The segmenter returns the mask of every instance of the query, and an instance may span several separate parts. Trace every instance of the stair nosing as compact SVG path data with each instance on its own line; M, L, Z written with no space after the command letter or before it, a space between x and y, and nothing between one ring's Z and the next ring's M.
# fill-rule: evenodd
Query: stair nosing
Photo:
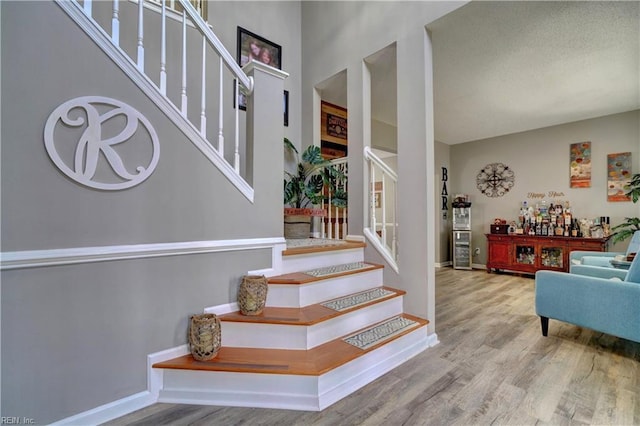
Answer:
M368 272L384 268L384 265L367 262L361 262L369 265L369 267L360 269L343 271L318 277L307 274L303 271L295 272L269 277L268 278L268 285L302 285L343 276L355 275L356 274Z
M291 256L303 254L346 250L363 248L366 247L366 243L362 242L352 241L347 242L333 245L328 245L308 246L300 247L288 248L282 251L282 256ZM343 240L337 240L340 241L345 241Z
M339 311L324 306L321 304L338 298L331 299L324 302L310 305L301 308L273 307L265 307L262 314L254 316L250 316L242 315L237 311L217 316L223 322L228 322L254 324L288 325L293 326L312 326L353 312L362 309L400 297L405 295L406 291L385 286L371 287L370 289L379 288L394 292L392 294L355 306ZM310 311L318 309L327 313L315 319L302 321L298 320L272 319L270 320L264 316L264 310L277 310L287 310L292 313L298 313L298 318L302 317L305 310ZM350 295L362 293L363 292L357 292Z

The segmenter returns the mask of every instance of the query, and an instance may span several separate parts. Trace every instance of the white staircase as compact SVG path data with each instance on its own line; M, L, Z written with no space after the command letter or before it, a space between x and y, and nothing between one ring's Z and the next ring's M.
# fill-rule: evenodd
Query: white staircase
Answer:
M158 402L277 408L317 411L325 408L374 380L427 348L429 344L426 325L428 321L402 313L403 291L383 286L382 266L363 262L363 243L336 241L327 246L288 249L283 254L281 275L270 277L267 305L260 316L243 316L238 311L219 315L222 323L222 347L214 360L203 362L196 361L189 354L153 364L153 371L160 374Z

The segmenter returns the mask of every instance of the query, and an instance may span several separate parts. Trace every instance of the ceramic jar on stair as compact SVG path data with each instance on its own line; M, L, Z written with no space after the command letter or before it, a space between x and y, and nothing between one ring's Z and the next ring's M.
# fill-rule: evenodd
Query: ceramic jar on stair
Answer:
M246 275L243 278L238 291L238 304L240 311L243 315L253 316L262 314L266 302L268 287L267 279L265 276L251 275Z
M215 314L200 314L191 316L189 330L189 343L192 356L198 361L206 361L214 358L217 354L221 346L221 326L220 321Z

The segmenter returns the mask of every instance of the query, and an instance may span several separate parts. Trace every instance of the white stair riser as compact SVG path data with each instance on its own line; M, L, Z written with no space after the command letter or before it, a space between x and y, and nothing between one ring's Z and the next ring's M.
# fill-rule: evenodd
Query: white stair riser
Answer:
M331 266L364 261L364 251L361 247L357 249L350 249L328 252L312 253L287 256L283 256L282 261L282 270L278 273L283 274L302 271Z
M310 326L274 324L261 324L225 321L221 322L222 345L228 347L304 350L313 348L327 342L341 337L373 324L402 313L403 305L402 296L392 298Z
M157 402L210 405L252 407L320 411L359 389L426 349L429 341L425 327L421 327L340 367L319 376L299 376L284 374L238 373L183 370L163 370L163 386Z
M298 308L323 302L340 297L374 288L382 286L383 280L383 269L375 269L363 272L315 281L307 284L292 285L286 284L270 284L268 291L266 305L273 307L287 307Z
M318 376L299 376L293 375L197 371L191 370L164 370L163 387L159 394L158 402L165 403L175 403L248 407L276 408L319 411L317 394L318 382Z
M426 327L418 327L418 328L368 353L321 376L318 389L320 410L324 409L387 373L425 350L429 347L429 338Z

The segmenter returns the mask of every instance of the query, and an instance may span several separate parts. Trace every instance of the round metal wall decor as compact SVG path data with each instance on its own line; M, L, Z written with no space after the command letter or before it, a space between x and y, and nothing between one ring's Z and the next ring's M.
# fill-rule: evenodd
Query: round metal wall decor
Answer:
M484 167L476 177L477 187L482 193L491 198L500 197L504 195L514 186L515 176L514 172L507 166L501 163L491 163Z

